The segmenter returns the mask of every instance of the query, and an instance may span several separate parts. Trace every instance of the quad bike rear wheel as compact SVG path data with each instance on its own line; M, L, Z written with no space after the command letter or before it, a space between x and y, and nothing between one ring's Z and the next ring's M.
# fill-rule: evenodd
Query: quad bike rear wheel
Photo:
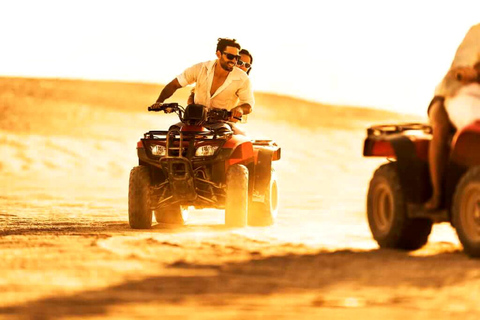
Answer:
M225 224L230 227L243 227L247 225L248 205L248 170L244 165L236 164L229 167L226 177L226 189L225 212Z
M406 203L399 179L395 161L381 166L375 172L371 180L367 198L367 213L369 225L373 236L381 248L391 248L409 250L415 250L420 248L427 243L432 227L432 221L428 219L408 218Z
M278 213L278 189L276 173L272 167L270 180L264 195L264 202L251 202L251 208L249 208L248 219L248 224L251 226L269 226L275 223Z
M161 208L153 211L157 222L160 223L171 224L184 225L188 218L188 208L184 206L178 205L169 205L171 206Z
M471 168L461 179L456 188L453 201L452 214L453 224L456 229L458 237L464 248L465 253L472 257L480 257L480 166Z
M147 229L151 227L152 221L152 212L150 204L151 195L150 183L151 185L150 174L148 167L140 165L133 168L130 173L128 203L129 223L131 228L138 229Z

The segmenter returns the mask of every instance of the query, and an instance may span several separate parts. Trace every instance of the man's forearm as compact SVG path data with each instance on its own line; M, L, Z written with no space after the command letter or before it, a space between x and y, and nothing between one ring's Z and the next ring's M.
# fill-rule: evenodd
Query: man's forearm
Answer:
M163 103L166 99L170 98L175 92L177 89L181 88L181 86L176 78L167 84L161 92L157 100L157 102Z
M195 95L194 92L191 92L191 93L187 100L187 102L190 106L190 104L194 104L194 99Z

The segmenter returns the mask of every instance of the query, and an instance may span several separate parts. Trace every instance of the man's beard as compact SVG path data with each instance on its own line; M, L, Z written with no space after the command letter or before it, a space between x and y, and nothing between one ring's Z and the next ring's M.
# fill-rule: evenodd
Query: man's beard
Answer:
M223 62L221 61L220 60L220 64L223 70L224 69L226 71L231 72L233 70L234 66L230 68L228 65L228 62L221 63Z

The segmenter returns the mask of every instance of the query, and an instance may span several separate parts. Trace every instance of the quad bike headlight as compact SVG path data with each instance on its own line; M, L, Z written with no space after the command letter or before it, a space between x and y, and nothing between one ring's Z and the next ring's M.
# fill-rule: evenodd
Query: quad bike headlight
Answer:
M206 145L205 145L198 148L197 149L195 153L195 156L203 157L208 156L212 156L218 148L218 146Z
M152 145L151 147L151 151L153 155L158 156L165 156L166 154L166 148L164 146L160 145Z

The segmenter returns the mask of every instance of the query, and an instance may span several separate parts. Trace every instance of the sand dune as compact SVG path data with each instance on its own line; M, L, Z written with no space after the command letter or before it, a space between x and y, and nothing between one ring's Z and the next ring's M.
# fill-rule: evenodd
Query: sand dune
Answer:
M0 130L33 134L82 135L79 129L101 123L103 125L116 125L112 129L120 127L134 114L145 111L146 107L154 102L163 87L162 85L110 82L52 79L0 78L0 110L3 116L0 120ZM324 127L339 128L364 128L366 124L389 121L412 121L412 117L385 111L355 107L326 105L288 97L265 93L255 93L256 105L255 112L250 118L270 119L276 121L283 121L309 128ZM185 88L178 91L170 100L185 104L190 88ZM425 120L416 116L415 120ZM129 127L136 124L130 122Z
M80 183L88 177L94 177L93 186L103 185L105 180L115 181L115 185L124 185L130 169L136 162L135 144L146 130L166 128L177 119L175 115L155 114L146 112L146 107L155 100L161 89L161 85L48 79L0 78L0 110L3 116L0 121L0 146L3 156L0 160L0 168L8 182L1 185L8 187L4 194L12 193L16 185L32 184L38 187L66 184L63 188ZM249 117L247 126L252 135L270 137L287 146L284 150L294 161L310 157L326 159L334 152L340 155L347 144L359 152L365 128L372 123L407 121L407 116L377 110L331 106L265 93L256 93L257 104L254 113ZM190 90L186 88L177 92L169 101L185 102ZM290 145L299 139L304 140L304 150L296 150L302 143L292 149ZM354 144L344 130L357 130ZM335 130L335 140L328 141L331 129ZM44 183L38 184L34 179L40 179ZM316 131L324 132L317 137ZM292 161L287 158L282 163ZM18 180L17 175L24 178ZM339 149L334 151L328 148Z
M371 238L365 218L365 198L369 178L383 159L364 159L361 155L366 126L376 123L421 121L425 119L372 109L331 106L265 93L256 93L257 106L245 126L252 136L272 137L282 148L282 160L277 163L281 196L279 220L275 226L264 228L226 229L223 225L223 213L218 210L191 210L189 224L179 229L157 224L149 231L130 230L127 221L127 194L129 170L137 164L135 144L146 130L165 128L176 120L175 116L147 113L146 108L159 94L161 85L50 79L0 78L0 218L0 270L0 316L35 318L105 317L118 318L150 317L154 314L182 318L268 318L281 319L321 317L330 319L383 317L389 319L434 317L440 319L478 315L480 311L475 294L480 263L465 257L451 228L445 224L436 227L427 246L413 253L379 250ZM184 102L188 93L186 88L170 100Z

